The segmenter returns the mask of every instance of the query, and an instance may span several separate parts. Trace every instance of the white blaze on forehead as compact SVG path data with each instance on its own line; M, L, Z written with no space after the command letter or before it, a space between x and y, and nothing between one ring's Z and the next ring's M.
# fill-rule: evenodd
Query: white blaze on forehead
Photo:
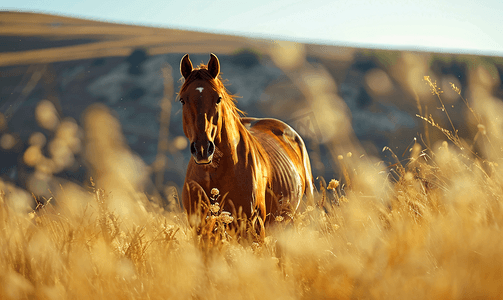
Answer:
M204 88L202 87L197 87L196 90L198 90L201 94Z

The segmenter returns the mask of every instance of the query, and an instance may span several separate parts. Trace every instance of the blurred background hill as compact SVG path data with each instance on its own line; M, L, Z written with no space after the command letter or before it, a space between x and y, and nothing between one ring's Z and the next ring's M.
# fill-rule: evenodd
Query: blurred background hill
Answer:
M92 138L86 129L94 119L85 118L99 107L110 112L117 122L96 129L106 131L115 126L124 134L122 142L146 173L145 189L149 194L163 193L171 186L180 188L190 156L181 125L181 106L176 100L176 93L181 84L178 68L181 57L188 52L193 63L206 63L211 52L219 56L223 78L228 80L228 91L238 95L238 107L253 117L273 117L286 121L302 135L309 149L315 177L340 178L338 156L349 152L363 159L381 161L382 169L386 171L393 161L382 147L389 146L401 160L416 137L425 147L434 148L436 142L446 139L442 132L428 125L416 115L431 116L444 128L453 129L424 76L429 76L441 91L445 106L460 137L477 152L476 128L487 116L471 117L470 107L483 106L486 98L503 98L503 58L477 55L368 49L300 43L180 30L117 24L35 13L0 12L0 173L2 178L38 195L48 195L63 181L73 181L82 184L98 172L96 162L89 156L93 153L88 146Z

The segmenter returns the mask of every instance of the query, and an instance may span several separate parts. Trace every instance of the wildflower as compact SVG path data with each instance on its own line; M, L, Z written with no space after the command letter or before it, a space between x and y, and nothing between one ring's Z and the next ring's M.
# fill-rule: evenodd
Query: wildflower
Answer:
M215 196L219 195L219 190L217 188L213 188L212 187L211 192L212 197L216 197Z
M217 203L213 204L210 205L210 211L213 213L218 213L220 209L218 201Z
M329 183L327 189L330 189L335 190L339 185L339 181L334 179L332 179Z
M275 221L278 222L282 222L284 220L283 216L277 216L276 218L275 216Z
M307 206L306 211L309 212L313 211L314 209L314 207L312 206Z
M224 224L229 224L233 222L234 218L232 217L230 212L224 211L219 216L221 222L226 223Z

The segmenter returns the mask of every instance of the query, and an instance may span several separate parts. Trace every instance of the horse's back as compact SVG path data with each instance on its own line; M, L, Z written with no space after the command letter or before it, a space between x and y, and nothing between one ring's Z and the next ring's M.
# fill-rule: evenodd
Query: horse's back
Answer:
M243 124L258 141L263 147L269 158L271 168L270 183L269 189L266 195L266 205L268 213L271 213L273 217L296 210L304 193L311 198L313 190L311 168L304 142L297 132L288 125L280 120L267 118L262 119L256 118L240 118Z

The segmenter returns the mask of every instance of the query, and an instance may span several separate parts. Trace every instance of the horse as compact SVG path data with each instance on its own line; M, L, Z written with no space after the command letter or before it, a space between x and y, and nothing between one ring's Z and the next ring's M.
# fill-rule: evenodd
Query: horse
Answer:
M217 56L211 53L208 64L194 68L187 53L180 62L180 71L184 81L178 94L178 98L182 105L183 131L190 144L191 158L188 164L182 194L182 203L190 219L200 211L201 199L208 204L208 195L217 189L224 199L223 210L236 213L236 209L248 218L260 219L262 225L291 216L298 208L304 195L312 200L314 187L309 157L304 142L298 133L287 124L277 119L242 117L244 113L237 108L235 96L229 94L222 81L220 74L220 64ZM284 218L275 219L280 216Z

